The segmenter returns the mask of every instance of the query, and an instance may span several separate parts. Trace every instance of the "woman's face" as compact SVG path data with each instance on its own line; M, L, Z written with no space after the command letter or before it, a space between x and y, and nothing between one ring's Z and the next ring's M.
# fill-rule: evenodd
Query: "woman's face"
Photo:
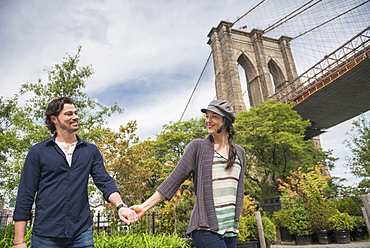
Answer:
M205 123L209 134L219 134L218 131L221 130L223 123L223 117L220 115L214 112L207 110L206 114L206 118Z

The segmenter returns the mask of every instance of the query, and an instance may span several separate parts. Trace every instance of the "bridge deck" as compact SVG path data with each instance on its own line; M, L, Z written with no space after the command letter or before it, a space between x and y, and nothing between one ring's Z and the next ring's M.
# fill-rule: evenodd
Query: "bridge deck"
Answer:
M363 113L370 110L370 58L368 56L353 68L328 84L310 95L310 96L293 107L304 119L308 119L313 123L312 127L319 129L326 129L334 126L342 122L352 118L358 115L358 113Z

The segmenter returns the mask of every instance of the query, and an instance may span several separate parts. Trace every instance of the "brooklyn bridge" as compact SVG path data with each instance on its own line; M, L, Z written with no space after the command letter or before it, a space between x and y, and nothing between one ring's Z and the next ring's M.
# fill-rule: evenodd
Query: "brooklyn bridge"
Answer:
M306 135L311 138L336 125L370 110L370 102L367 95L370 90L370 51L369 0L363 1L354 0L348 1L297 1L286 3L278 1L262 1L234 21L222 21L208 32L208 43L211 48L211 52L195 86L187 105L180 119L184 119L188 116L194 116L193 109L197 109L215 98L224 99L230 102L238 112L257 106L268 99L275 99L284 103L293 102L293 108L305 119L309 119L312 124Z

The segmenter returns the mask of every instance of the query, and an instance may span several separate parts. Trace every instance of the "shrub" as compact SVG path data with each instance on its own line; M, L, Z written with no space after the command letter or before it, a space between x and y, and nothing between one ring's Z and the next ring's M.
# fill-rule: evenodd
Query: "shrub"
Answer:
M337 211L333 202L322 200L324 201L310 203L310 208L308 209L309 217L312 227L313 231L320 230L330 230L330 228L328 220L332 215L336 214Z
M291 213L291 218L289 219L289 223L287 227L291 234L294 234L300 236L304 235L308 235L312 233L312 227L310 222L308 218L308 214L307 210L303 207L295 207L297 208L292 208Z
M115 231L111 234L102 230L99 234L94 234L95 248L112 248L110 247L119 248L172 248L176 247L183 248L190 248L190 244L188 244L179 237L180 236L174 235L163 234L157 235L151 235L142 233L138 234L134 234L130 232L121 232ZM3 228L0 228L0 248L13 248L14 231L14 225L9 225ZM27 231L25 237L25 241L28 247L30 247L31 228L27 226Z
M343 198L336 200L334 200L336 207L341 213L347 213L350 215L362 216L362 211L361 207L363 207L351 197L343 197Z
M344 229L353 230L355 223L353 217L351 216L347 213L341 213L338 211L335 215L331 216L328 221L331 229L338 230Z
M137 234L129 232L124 234L117 232L115 232L111 235L110 236L103 232L99 234L94 236L95 248L108 248L112 247L119 248L171 248L175 247L186 248L190 248L190 245L183 241L179 236L175 235L162 234L156 235L152 235L143 233Z
M354 221L354 230L360 231L366 228L365 219L363 216L352 216Z
M239 235L238 240L242 242L242 241L253 240L259 240L256 217L255 216L252 216L248 217L241 217ZM271 243L276 240L276 227L274 223L268 217L264 216L262 216L262 222L264 233L265 238L267 242L267 243Z
M291 209L281 209L278 211L273 213L272 218L273 223L277 226L275 227L282 227L287 228L289 224L289 220L291 216Z

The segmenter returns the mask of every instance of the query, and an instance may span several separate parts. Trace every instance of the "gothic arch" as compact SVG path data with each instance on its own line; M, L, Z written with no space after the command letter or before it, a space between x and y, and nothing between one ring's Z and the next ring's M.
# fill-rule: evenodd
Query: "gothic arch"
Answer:
M256 70L249 58L248 58L244 53L240 55L237 61L242 67L244 69L247 82L248 83L252 82L255 78L256 78L257 74Z
M281 69L277 63L272 59L270 59L268 63L268 66L271 77L273 81L273 83L275 90L274 90L275 92L281 88L284 84L286 81L285 77Z
M263 98L262 94L262 90L261 90L257 71L251 60L243 53L238 57L237 61L244 70L246 81L249 100L250 106L261 103ZM249 94L249 92L254 92L254 94Z

